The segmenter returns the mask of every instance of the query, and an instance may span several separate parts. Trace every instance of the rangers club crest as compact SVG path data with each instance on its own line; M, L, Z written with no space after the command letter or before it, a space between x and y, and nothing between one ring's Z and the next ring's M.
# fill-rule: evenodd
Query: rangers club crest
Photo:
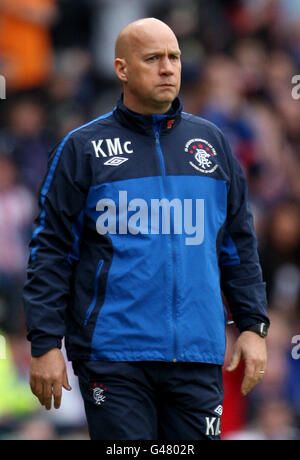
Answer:
M99 387L95 382L93 386L91 389L93 395L93 399L94 399L96 405L100 405L105 402L106 398L105 393L107 390L107 388L102 385L101 383Z
M216 151L212 145L205 140L201 139L192 139L186 144L185 148L185 152L189 154L192 160L189 163L192 167L202 173L209 174L214 172L218 168L218 164L217 164L212 160L217 155Z

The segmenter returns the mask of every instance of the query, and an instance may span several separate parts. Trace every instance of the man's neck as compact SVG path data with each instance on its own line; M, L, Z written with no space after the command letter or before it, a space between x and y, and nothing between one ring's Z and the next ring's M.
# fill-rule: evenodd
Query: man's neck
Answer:
M143 115L165 114L169 111L172 106L172 103L168 102L151 106L151 107L135 101L128 97L124 94L123 103L128 109L136 113Z

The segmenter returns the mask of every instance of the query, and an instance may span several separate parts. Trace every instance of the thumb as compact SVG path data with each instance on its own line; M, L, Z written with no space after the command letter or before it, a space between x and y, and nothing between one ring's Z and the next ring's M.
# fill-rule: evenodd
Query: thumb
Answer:
M231 372L236 369L240 361L241 357L241 350L239 349L234 349L230 362L226 370L229 372Z
M68 378L66 370L64 373L63 380L62 384L65 389L69 391L73 390L72 389L70 385L69 386Z

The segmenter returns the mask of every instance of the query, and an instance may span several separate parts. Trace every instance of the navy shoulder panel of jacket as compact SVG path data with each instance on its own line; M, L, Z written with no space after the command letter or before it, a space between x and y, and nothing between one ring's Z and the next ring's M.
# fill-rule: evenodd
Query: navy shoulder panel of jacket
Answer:
M40 213L36 220L32 239L27 281L24 288L24 302L29 339L32 343L32 356L39 356L54 347L60 347L62 338L66 337L66 345L69 359L83 359L121 361L156 360L198 361L222 364L224 359L226 316L222 302L221 287L226 296L235 321L240 330L260 321L268 322L264 284L262 280L252 216L248 203L245 177L221 131L209 121L182 112L180 101L176 100L167 115L142 116L127 109L120 100L115 110L73 131L50 153L48 170L40 192Z

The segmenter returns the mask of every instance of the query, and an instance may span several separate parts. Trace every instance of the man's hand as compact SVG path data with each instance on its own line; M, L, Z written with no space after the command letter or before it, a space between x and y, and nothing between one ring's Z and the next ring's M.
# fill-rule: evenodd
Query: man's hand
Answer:
M57 410L60 407L62 395L62 387L69 391L71 390L68 380L65 362L64 358L61 352L58 348L54 348L41 356L40 357L31 359L30 380L30 386L33 394L38 398L40 402L47 410L51 410L52 394L54 398L54 406Z
M265 339L260 337L257 333L249 331L244 331L239 337L234 346L230 363L226 370L230 372L236 369L241 359L245 360L245 373L241 388L241 391L244 396L253 389L253 388L263 377L263 373L260 372L266 370L267 352Z

